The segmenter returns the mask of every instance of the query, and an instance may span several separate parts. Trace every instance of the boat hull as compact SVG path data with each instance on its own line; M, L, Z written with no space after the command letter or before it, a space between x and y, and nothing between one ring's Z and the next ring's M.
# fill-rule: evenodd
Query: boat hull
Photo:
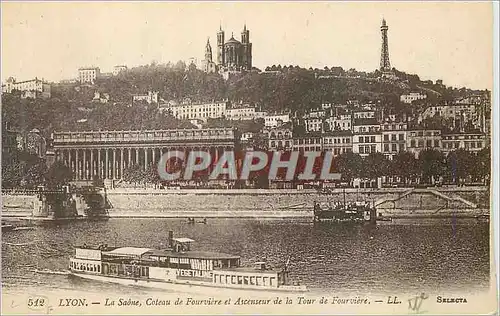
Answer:
M52 223L57 224L73 222L78 221L105 221L109 220L110 216L106 216L90 217L86 216L64 217L36 217L32 216L30 217L19 217L19 219L35 225L51 224Z
M232 287L224 287L205 282L197 282L181 281L171 282L147 279L129 278L113 277L100 275L96 274L82 273L71 271L69 275L73 276L96 281L133 286L152 288L162 290L166 290L174 292L190 293L195 294L208 294L217 291L217 293L222 294L246 293L255 295L261 293L281 293L285 292L292 293L300 293L307 292L307 289L303 286L287 286L275 288L254 288Z

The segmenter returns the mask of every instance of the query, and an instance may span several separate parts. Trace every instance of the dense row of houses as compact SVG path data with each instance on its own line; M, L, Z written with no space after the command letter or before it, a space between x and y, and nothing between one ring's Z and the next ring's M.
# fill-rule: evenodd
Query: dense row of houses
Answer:
M264 132L270 150L277 150L332 151L335 156L348 152L359 153L363 158L372 153L382 153L389 159L393 159L397 153L406 151L414 154L416 159L424 149L433 149L441 151L446 154L454 150L461 149L473 152L477 152L488 146L490 142L490 123L485 116L484 104L476 102L472 104L458 102L452 104L429 106L415 118L406 116L386 115L371 105L351 105L335 106L331 104L322 104L320 108L308 112L301 118L294 120L294 124L303 125L305 132L294 136L292 124L284 124L278 127L266 128ZM423 119L437 116L450 120L453 124L451 129L445 126L434 128L425 128L421 123ZM467 124L472 128L464 129ZM252 139L247 134L245 139ZM413 96L418 99L423 97Z
M389 159L393 159L399 152L412 152L417 159L422 150L433 149L446 153L459 149L463 149L473 152L477 152L489 145L489 136L480 132L466 132L444 133L440 129L408 128L407 124L394 124L364 125L360 124L355 126L355 131L343 130L320 133L309 133L305 135L293 135L292 125L287 125L266 129L264 133L266 137L269 150L298 151L332 151L334 156L349 152L357 153L364 158L371 153L381 153ZM248 134L245 139L249 141Z

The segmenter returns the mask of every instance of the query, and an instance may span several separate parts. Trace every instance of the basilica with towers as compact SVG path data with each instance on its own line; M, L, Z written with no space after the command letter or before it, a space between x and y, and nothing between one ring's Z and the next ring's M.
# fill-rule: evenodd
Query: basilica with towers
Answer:
M248 71L252 69L252 44L249 39L249 31L245 25L241 34L241 41L235 40L233 33L227 41L225 41L225 33L221 27L217 35L217 58L215 62L213 59L212 48L208 39L205 50L205 58L203 62L203 70L208 73L219 72L233 72Z

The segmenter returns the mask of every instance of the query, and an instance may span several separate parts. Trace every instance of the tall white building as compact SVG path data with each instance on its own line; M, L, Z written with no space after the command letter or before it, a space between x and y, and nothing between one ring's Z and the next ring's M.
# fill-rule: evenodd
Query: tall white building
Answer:
M178 104L176 103L162 104L160 108L163 111L168 111L173 116L179 119L200 119L205 120L209 118L221 118L225 114L226 110L227 103L225 100L220 102L202 103L186 103Z
M352 129L352 125L351 123L352 119L350 114L344 114L336 116L332 116L326 119L326 123L328 124L330 131L347 131Z
M427 98L427 95L418 93L408 93L410 94L402 95L400 97L400 101L404 103L411 104L413 101L425 99Z
M260 111L256 111L255 107L247 106L242 106L240 107L228 108L225 112L225 118L229 120L251 120L266 117L264 116L268 113Z
M79 68L79 79L80 83L94 83L99 76L100 78L100 68L98 67L81 67L83 68Z
M290 115L288 114L277 114L273 115L266 115L264 118L266 128L267 127L276 127L284 123L290 122Z

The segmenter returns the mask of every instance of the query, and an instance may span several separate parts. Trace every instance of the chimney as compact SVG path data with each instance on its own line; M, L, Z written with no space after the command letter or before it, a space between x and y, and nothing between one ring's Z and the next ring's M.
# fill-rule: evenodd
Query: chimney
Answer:
M168 233L168 237L167 244L168 248L172 248L173 246L173 231L169 231Z

